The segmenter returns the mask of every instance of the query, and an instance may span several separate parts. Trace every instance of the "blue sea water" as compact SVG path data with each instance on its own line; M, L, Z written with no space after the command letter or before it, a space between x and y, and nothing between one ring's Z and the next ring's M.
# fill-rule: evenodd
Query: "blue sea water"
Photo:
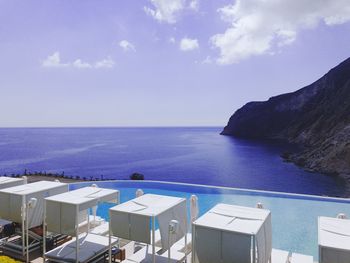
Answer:
M334 196L344 196L346 187L344 180L320 174L307 172L290 163L284 163L279 154L291 146L278 143L250 141L219 135L221 128L215 128L16 128L0 129L0 174L23 173L25 169L29 171L63 172L68 176L74 176L99 178L120 179L128 179L130 174L134 172L140 172L149 180L160 180L266 190Z

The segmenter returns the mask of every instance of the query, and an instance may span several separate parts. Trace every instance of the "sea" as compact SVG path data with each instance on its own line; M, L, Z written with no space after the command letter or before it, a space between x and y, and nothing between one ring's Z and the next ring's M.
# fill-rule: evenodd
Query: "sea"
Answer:
M308 172L291 163L284 162L280 155L282 152L290 150L293 146L280 142L246 140L220 135L222 127L192 127L162 128L155 128L0 128L0 175L23 174L25 170L31 172L63 173L67 177L91 179L129 179L131 174L136 172L143 174L146 180L169 181L230 187L332 196L345 196L347 187L343 179L317 173Z

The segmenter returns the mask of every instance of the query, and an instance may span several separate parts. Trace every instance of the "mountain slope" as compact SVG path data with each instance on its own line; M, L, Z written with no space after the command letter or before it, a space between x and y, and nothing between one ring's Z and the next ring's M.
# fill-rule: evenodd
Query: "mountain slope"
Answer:
M259 139L281 139L304 146L304 151L287 156L290 160L309 169L326 173L346 174L350 174L350 58L331 70L321 78L312 84L292 93L285 94L270 98L267 102L252 102L248 103L232 115L222 134L239 137Z

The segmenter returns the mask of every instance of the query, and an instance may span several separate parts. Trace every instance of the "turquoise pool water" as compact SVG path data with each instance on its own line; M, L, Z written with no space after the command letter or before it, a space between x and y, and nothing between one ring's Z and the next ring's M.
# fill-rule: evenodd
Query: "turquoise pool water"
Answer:
M318 258L317 223L318 216L329 216L334 217L339 213L345 213L350 216L350 199L331 198L314 196L300 195L239 189L172 183L162 182L140 181L115 181L111 182L97 182L99 187L111 188L120 190L121 198L122 203L135 197L136 190L140 188L146 193L152 193L189 198L192 194L196 194L199 200L200 214L203 214L218 203L223 203L254 207L258 201L263 203L264 207L272 212L273 242L273 247L299 253L313 255L316 260ZM109 205L101 205L98 210L98 214L107 219ZM91 184L91 182L72 184L71 189L79 188Z

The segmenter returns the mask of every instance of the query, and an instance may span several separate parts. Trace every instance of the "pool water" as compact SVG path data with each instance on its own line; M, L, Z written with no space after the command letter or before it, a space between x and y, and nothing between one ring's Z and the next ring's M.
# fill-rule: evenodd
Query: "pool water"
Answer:
M99 187L119 189L122 203L134 198L137 189L141 189L146 193L151 193L181 197L185 197L189 200L190 196L194 194L198 196L199 204L199 211L201 215L218 203L223 203L253 207L259 202L263 203L264 208L269 209L272 214L273 247L275 248L311 255L317 260L318 256L318 251L317 222L318 216L327 216L334 217L341 212L350 215L350 199L331 198L314 196L290 194L239 189L195 185L175 183L143 181L115 181L111 182L97 182ZM108 209L111 205L104 204L99 207L97 213L108 220ZM92 184L91 183L79 183L71 185L71 190Z

